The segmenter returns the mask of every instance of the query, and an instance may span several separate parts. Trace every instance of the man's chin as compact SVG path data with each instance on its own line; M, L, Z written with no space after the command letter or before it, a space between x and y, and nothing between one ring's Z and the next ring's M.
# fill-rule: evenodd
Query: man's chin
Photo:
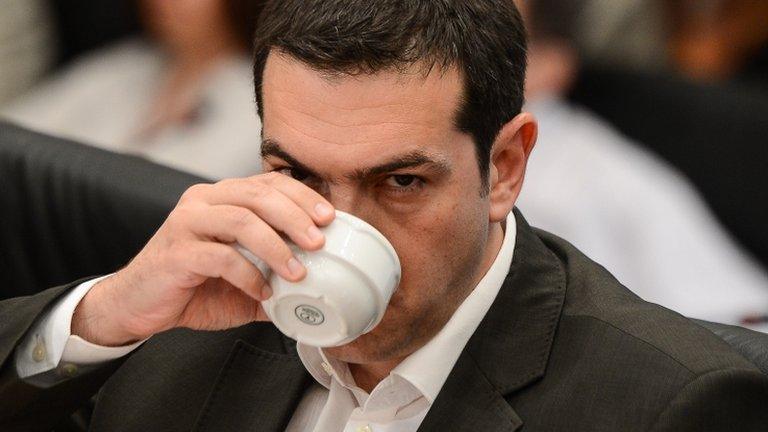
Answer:
M335 347L325 348L324 351L328 357L349 363L359 364L363 364L379 362L390 360L394 357L384 342L372 332L361 336L347 344Z
M411 335L407 334L401 334L383 322L379 327L347 344L336 347L327 348L323 349L327 356L344 362L356 364L365 364L391 361L402 358L408 355L409 347L412 343Z

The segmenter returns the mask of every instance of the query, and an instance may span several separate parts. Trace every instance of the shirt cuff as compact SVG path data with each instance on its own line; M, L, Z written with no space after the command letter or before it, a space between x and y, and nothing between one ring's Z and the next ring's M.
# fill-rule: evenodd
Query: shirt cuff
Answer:
M15 360L17 372L20 378L25 378L49 371L58 367L60 363L70 363L80 365L92 365L119 358L129 353L139 346L143 341L120 347L107 347L93 344L75 335L71 335L71 322L75 309L81 300L95 284L112 275L108 275L84 282L56 302L52 308L39 319L22 341L15 353Z

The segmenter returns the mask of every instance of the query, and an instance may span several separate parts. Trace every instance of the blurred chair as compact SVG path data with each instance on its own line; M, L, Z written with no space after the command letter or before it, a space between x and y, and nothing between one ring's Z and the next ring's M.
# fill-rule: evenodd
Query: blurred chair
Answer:
M618 127L621 131L665 158L687 175L702 193L705 199L723 223L764 265L768 265L768 229L764 223L768 218L768 192L765 169L768 165L768 95L757 88L738 85L706 85L694 84L675 77L620 71L589 69L582 72L571 94L572 99L588 107Z
M204 179L152 163L135 156L119 155L95 148L31 132L6 123L0 123L0 208L2 212L0 227L0 299L30 294L86 276L113 272L126 264L141 248L161 224L181 194L187 187Z

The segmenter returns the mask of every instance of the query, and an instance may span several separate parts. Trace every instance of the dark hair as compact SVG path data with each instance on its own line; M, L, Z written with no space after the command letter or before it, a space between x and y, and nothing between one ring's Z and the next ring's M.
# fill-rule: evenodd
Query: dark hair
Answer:
M278 49L319 71L346 74L368 74L389 69L400 70L413 65L424 65L427 71L436 66L443 68L457 66L464 81L463 98L455 119L457 128L473 137L484 190L487 190L491 146L502 126L519 113L522 107L526 60L526 36L520 15L512 0L275 0L267 2L260 17L254 47L254 79L258 113L263 116L261 88L265 63L271 49Z

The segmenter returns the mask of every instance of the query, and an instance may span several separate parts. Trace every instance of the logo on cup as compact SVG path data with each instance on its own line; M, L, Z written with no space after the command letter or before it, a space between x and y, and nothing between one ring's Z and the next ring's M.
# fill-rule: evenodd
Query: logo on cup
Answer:
M324 321L324 316L320 310L312 306L308 305L298 305L295 310L295 314L298 319L306 324L311 325L321 325Z

